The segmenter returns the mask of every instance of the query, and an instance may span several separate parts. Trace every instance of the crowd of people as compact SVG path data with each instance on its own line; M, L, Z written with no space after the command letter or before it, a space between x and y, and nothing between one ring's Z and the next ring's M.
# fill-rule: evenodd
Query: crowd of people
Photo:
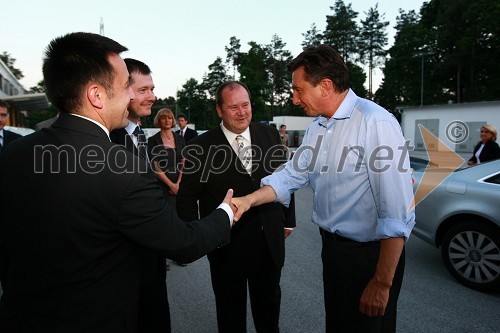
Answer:
M347 67L335 49L325 45L309 47L291 61L293 103L302 107L308 116L317 117L305 133L302 146L320 147L317 151L305 149L287 162L288 135L284 124L278 129L252 121L251 92L242 81L224 81L216 91L216 110L221 124L199 136L187 126L189 119L182 113L176 119L170 108L159 109L153 120L160 132L146 139L139 119L150 116L155 99L152 70L140 60L120 57L128 48L107 37L90 33L71 33L51 40L42 63L46 93L59 114L25 139L4 129L9 106L0 100L0 191L10 194L0 201L0 280L4 291L0 303L0 332L171 332L167 284L168 258L184 265L208 254L219 332L246 333L248 297L256 332L279 332L281 297L280 278L285 259L285 241L296 225L293 191L310 185L314 192L312 222L317 224L321 235L326 332L396 332L397 303L404 270L404 248L415 221L408 157L371 161L371 154L379 147L392 147L395 154L405 142L398 122L389 112L372 102L357 96L350 88ZM481 163L498 153L495 128L485 125L481 132L482 141L470 162ZM407 168L403 173L397 165L401 159ZM340 162L345 166L342 173L336 169Z

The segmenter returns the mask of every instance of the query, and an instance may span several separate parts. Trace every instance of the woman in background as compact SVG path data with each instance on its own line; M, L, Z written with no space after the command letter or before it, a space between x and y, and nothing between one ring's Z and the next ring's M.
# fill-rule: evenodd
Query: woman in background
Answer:
M493 125L487 124L481 127L480 132L480 139L481 139L474 149L473 156L468 160L468 165L473 165L500 158L500 146L496 143L497 135L497 130Z
M163 108L158 111L154 119L154 126L160 128L159 132L148 139L148 151L150 159L160 185L164 192L167 203L171 206L175 208L176 204L176 197L179 187L180 182L182 177L183 161L181 153L186 144L184 138L172 131L176 123L173 112L167 108Z

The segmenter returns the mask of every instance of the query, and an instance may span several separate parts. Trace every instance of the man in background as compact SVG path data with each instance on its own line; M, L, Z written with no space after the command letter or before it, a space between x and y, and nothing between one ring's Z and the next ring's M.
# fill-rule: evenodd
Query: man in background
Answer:
M180 217L187 221L198 219L198 201L200 217L210 213L224 195L228 188L233 188L236 195L249 194L258 188L261 179L268 175L286 161L286 150L281 144L278 131L270 126L258 123L251 123L252 111L249 91L246 85L237 81L230 81L222 84L216 91L216 107L218 115L222 121L220 125L192 140L185 150L185 167L177 198L177 210ZM279 333L279 321L281 294L280 283L281 272L285 258L285 240L295 225L295 211L284 207L277 203L270 203L251 210L231 232L231 243L208 254L213 290L215 295L218 327L220 333L246 333L247 293L249 295L256 332Z
M177 117L177 122L180 128L176 133L180 135L185 139L186 143L188 143L194 138L198 136L198 135L197 131L192 129L187 126L188 124L188 120L185 114L180 113Z
M134 93L134 99L128 104L128 122L126 127L114 130L110 133L111 141L124 146L128 151L145 160L146 166L150 169L150 162L146 152L147 143L144 132L141 128L141 118L150 116L152 106L156 100L154 92L155 86L152 77L152 72L146 64L136 59L126 58L124 61L130 76L130 86ZM141 249L142 276L139 303L138 331L146 333L153 332L171 332L171 324L166 281L167 262L165 258L157 255L148 249Z
M10 115L8 103L0 99L0 154L2 153L3 149L7 146L13 141L22 137L21 135L5 129L4 128Z

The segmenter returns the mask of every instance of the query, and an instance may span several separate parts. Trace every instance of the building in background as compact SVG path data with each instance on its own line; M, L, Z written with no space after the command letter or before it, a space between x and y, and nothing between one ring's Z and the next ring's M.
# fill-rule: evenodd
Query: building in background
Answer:
M8 120L7 125L14 127L27 127L30 113L38 112L49 107L49 103L45 93L30 93L26 90L24 88L6 65L0 60L0 98L6 101L10 106L10 116Z
M472 153L475 146L480 139L480 127L486 124L491 124L500 130L500 101L492 101L490 102L484 102L453 104L421 106L411 106L398 108L402 116L401 124L405 138L411 140L411 144L416 151L425 150L437 150L439 145L431 143L425 147L422 136L419 129L419 125L423 126L452 150L458 153Z

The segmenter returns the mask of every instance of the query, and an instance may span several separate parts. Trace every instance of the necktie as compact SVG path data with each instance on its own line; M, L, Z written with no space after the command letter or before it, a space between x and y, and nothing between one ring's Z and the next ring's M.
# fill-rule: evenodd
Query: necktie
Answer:
M238 156L240 159L244 167L247 171L249 173L251 173L251 154L250 149L246 148L245 147L245 141L243 137L244 136L238 135L236 138L238 149Z
M0 143L0 154L2 152L3 148L3 143ZM0 135L0 139L2 139L2 135Z
M181 137L184 137L184 132L182 129L180 132Z
M147 142L146 137L143 130L138 126L134 129L133 133L137 138L138 146L137 144L138 152L138 156L142 159L147 160Z

